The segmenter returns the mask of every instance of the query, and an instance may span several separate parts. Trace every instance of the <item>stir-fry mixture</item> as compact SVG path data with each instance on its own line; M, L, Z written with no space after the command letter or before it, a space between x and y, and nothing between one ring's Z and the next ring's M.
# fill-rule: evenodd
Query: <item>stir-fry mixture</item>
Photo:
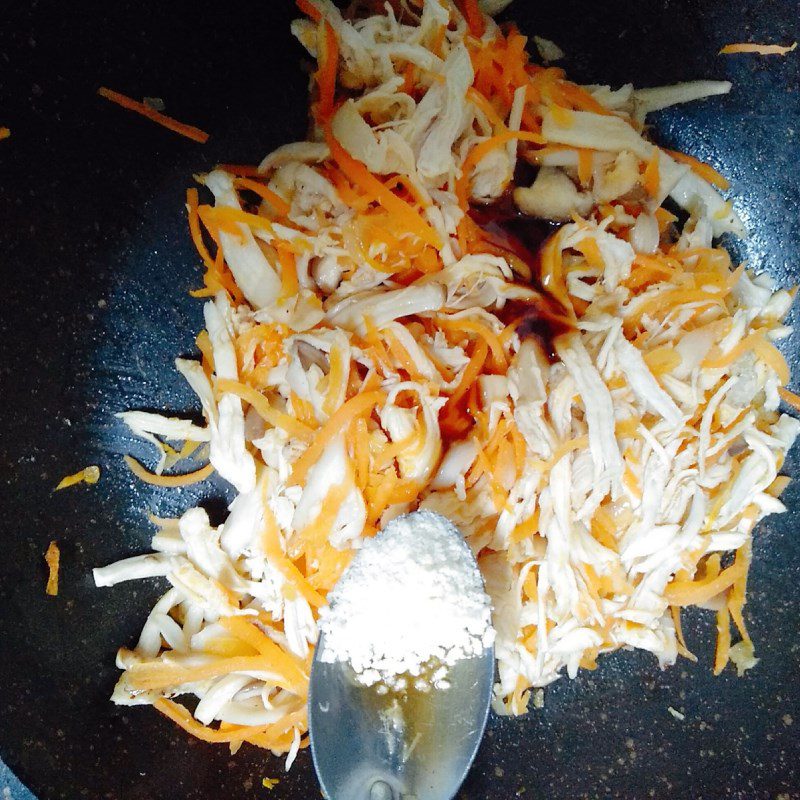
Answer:
M498 671L494 706L499 713L523 714L530 690L594 665L599 655L625 647L644 649L666 666L688 653L679 627L681 608L697 604L716 611L719 634L713 669L756 663L743 614L753 526L767 514L783 511L779 471L799 425L777 409L790 373L778 348L793 295L732 261L713 241L724 232L745 233L733 208L717 191L728 183L704 162L655 146L645 134L646 113L729 90L728 83L702 81L655 89L575 85L558 68L536 64L514 25L499 26L472 0L418 0L368 4L347 18L328 0L298 0L303 14L291 30L318 64L312 78L310 139L280 146L256 167L223 166L202 177L202 195L188 191L190 232L205 266L205 328L196 339L202 358L175 362L201 402L206 425L132 410L121 415L133 431L159 448L155 471L130 463L149 482L178 486L216 473L238 492L225 523L213 528L203 508L191 508L179 519L157 519L151 552L95 571L98 586L162 575L171 586L153 608L136 646L119 650L121 677L112 699L119 704L150 704L194 735L211 742L250 743L293 757L307 740L306 693L319 611L356 549L392 518L417 507L436 511L455 522L476 554L493 604ZM205 442L211 463L194 474L160 474Z

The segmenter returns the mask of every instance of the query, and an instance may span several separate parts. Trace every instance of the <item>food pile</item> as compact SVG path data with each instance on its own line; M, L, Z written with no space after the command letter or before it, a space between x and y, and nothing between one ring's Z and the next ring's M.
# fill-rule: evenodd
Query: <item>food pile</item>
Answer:
M512 24L500 27L471 0L421 0L369 5L347 19L329 0L298 0L304 15L291 30L318 64L312 80L310 138L279 147L254 168L224 166L202 177L203 200L191 189L187 201L191 234L205 266L205 328L196 339L202 358L175 362L199 398L206 425L137 411L121 414L133 431L157 445L160 457L154 473L132 463L151 482L178 486L215 472L238 492L225 523L213 528L203 508L191 508L179 519L158 519L152 552L94 571L98 585L163 575L171 586L154 607L134 648L119 650L115 703L151 705L206 742L252 743L292 758L307 741L306 692L320 609L356 550L393 518L419 507L454 521L476 555L492 600L499 676L494 698L497 712L524 713L530 690L594 665L600 655L628 646L651 652L663 666L688 653L681 634L680 609L698 604L716 611L719 633L714 670L756 663L743 616L753 526L767 514L782 511L780 470L799 424L778 410L790 371L777 348L793 295L732 262L715 238L744 232L732 205L718 194L728 183L708 165L652 144L644 127L647 112L730 90L730 84L703 81L656 89L575 85L558 68L530 60L526 38ZM186 477L160 473L203 442L209 446L210 466Z

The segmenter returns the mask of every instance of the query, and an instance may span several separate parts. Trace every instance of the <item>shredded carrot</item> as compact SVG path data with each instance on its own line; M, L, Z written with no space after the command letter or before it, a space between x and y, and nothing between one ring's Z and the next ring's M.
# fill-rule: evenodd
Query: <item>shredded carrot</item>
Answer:
M124 460L131 472L141 480L151 485L174 488L191 485L207 479L214 471L213 465L209 464L193 472L177 475L160 475L150 472L132 457L125 455Z
M756 349L757 343L764 340L765 331L762 329L757 329L745 337L725 354L713 358L708 356L702 363L703 368L715 369L722 368L734 362L745 353Z
M781 384L788 383L790 378L790 370L785 358L781 352L769 341L765 338L754 341L754 349L758 357L768 365L776 374Z
M439 25L435 33L429 49L436 55L440 57L442 56L442 46L447 29L446 25Z
M193 718L191 714L185 707L174 701L161 697L152 704L158 711L188 733L201 740L210 743L238 742L246 739L253 735L263 733L266 726L233 726L225 729L221 728L217 729L207 727Z
M541 251L541 278L542 284L548 293L560 303L564 309L571 309L572 305L569 298L563 273L562 253L556 236L552 237L546 242Z
M263 172L260 171L258 165L246 164L221 163L216 165L215 169L221 170L238 177L245 177L256 178L263 177Z
M59 586L60 549L56 541L51 541L45 554L45 559L49 572L45 591L47 595L54 596L58 596Z
M593 151L582 148L578 150L578 177L582 187L587 187L591 181L593 168Z
M512 543L516 543L531 537L537 533L539 529L539 523L540 513L538 505L533 513L525 520L519 523L511 533L509 540ZM535 584L535 575L534 570L531 570L528 577L533 576ZM533 594L528 596L532 599L535 599L535 590ZM529 583L526 579L526 587Z
M457 331L472 332L482 337L486 342L490 349L494 365L500 372L505 372L508 366L508 362L501 342L497 334L490 329L488 325L476 319L464 318L465 317L452 318L446 315L441 315L436 319L442 327Z
M127 671L127 675L132 685L141 690L158 690L238 672L258 671L268 673L275 683L290 691L300 694L304 691L305 676L292 657L281 650L280 654L219 658L197 666L182 666L159 660L133 664Z
M489 348L485 340L481 338L477 342L472 356L463 371L459 383L440 412L440 423L445 431L452 433L463 433L472 421L468 418L464 419L458 408L459 403L476 381L482 369L489 352Z
M542 144L544 140L540 134L528 131L504 131L480 142L472 148L463 163L461 169L461 174L456 184L456 195L462 208L466 208L468 204L468 190L472 171L488 153L508 142L514 140L525 141Z
M89 485L95 484L99 481L101 473L100 468L95 465L91 465L73 474L67 476L62 479L55 488L55 492L80 483L85 483Z
M364 316L364 323L366 330L366 339L372 347L379 365L383 368L382 371L386 372L391 362L390 356L374 323L370 316Z
M560 128L570 128L574 123L574 117L571 110L558 105L551 105L549 108L553 119Z
M752 644L746 626L743 615L743 609L746 602L746 594L749 569L752 554L750 541L737 550L735 560L739 560L742 565L741 575L735 581L728 595L728 606L733 620L743 640L748 644Z
M477 0L457 0L457 4L463 15L466 21L471 34L478 38L482 37L486 29L486 22Z
M408 95L412 95L416 80L416 69L413 63L409 62L406 66L403 75L404 81L400 91Z
M374 458L374 467L378 470L382 469L393 460L404 453L409 453L420 437L415 431L411 431L407 436L391 443L383 447L379 454Z
M159 124L171 130L197 142L204 143L209 139L209 134L200 129L180 122L155 110L146 104L136 101L120 93L101 86L96 93L128 110L134 111Z
M370 446L369 433L366 421L363 417L357 417L350 428L353 438L353 454L355 465L356 481L359 487L363 490L366 486L369 475L370 457Z
M203 240L198 212L198 192L196 188L191 188L187 190L186 201L189 223L190 234L193 242L198 252L207 268L212 271L215 269L215 261L211 256Z
M670 345L664 345L643 354L645 362L652 373L656 377L671 372L681 364L682 358L678 351Z
M588 446L589 442L588 435L583 435L563 442L558 445L550 458L550 464L554 466L565 456L576 450L585 450Z
M208 333L205 329L200 331L196 338L196 344L202 356L202 362L204 370L209 376L214 370L214 361L213 350Z
M495 108L487 98L479 91L474 87L469 87L467 91L467 98L473 102L480 109L495 128L505 130L505 124Z
M605 263L601 253L596 239L590 236L588 236L576 244L576 249L583 254L590 267L601 270L605 269Z
M646 166L644 173L644 187L648 195L652 198L657 196L660 184L659 163L658 149L654 149L652 154Z
M319 99L317 107L318 115L321 121L325 121L332 115L334 108L336 81L339 53L338 40L333 28L327 20L322 23L324 36L320 50L319 67L315 76L319 90Z
M800 412L800 395L797 394L783 387L779 387L778 391L782 399L790 405L797 411Z
M573 109L587 111L602 115L608 115L612 113L596 99L584 88L564 79L556 82L553 93L557 98L560 104L563 106L567 105Z
M399 174L392 177L383 184L391 190L397 186L402 186L413 198L415 203L424 208L430 206L430 200L425 198L420 191L418 186L407 176Z
M261 655L269 659L271 663L283 672L291 682L297 685L302 685L305 675L305 666L301 659L287 651L267 635L249 618L241 616L222 617L218 623L236 637L249 645Z
M231 207L202 205L197 209L202 221L212 226L216 225L221 230L240 239L241 232L237 225L241 223L252 228L264 230L274 236L275 232L273 225L269 220L262 216Z
M724 190L729 188L731 182L710 165L693 157L693 156L677 151L662 148L664 152L677 161L688 165L695 173L708 182ZM659 212L663 215L669 214L672 219L669 221L673 222L678 219L664 209L658 209L656 213L658 217Z
M745 572L744 562L739 563L735 561L733 565L723 570L717 576L701 578L695 581L675 580L666 587L665 594L666 598L671 605L681 606L696 605L704 603L732 586L737 579Z
M8 138L11 136L11 132L9 128L7 127L0 127L0 141Z
M664 232L670 224L677 222L678 218L673 214L662 207L659 207L654 213L658 224L660 233ZM722 178L721 174L719 177Z
M238 188L247 189L257 194L271 206L279 217L284 217L288 215L290 210L289 204L281 197L261 182L245 177L240 177L235 179L235 184Z
M713 672L717 676L723 671L729 660L731 642L730 619L730 612L727 605L723 605L717 612L717 639Z
M724 293L714 293L705 291L701 289L670 289L665 291L659 292L636 306L636 310L625 319L625 329L627 334L637 326L644 314L667 313L675 307L691 303L701 305L713 305L724 306Z
M294 464L288 485L299 485L304 479L309 469L320 457L325 447L337 434L345 429L351 420L368 412L376 405L384 401L386 396L383 391L372 391L357 395L346 402L336 411L316 434L311 444Z
M320 21L322 18L322 14L314 4L308 0L296 0L296 4L299 10L311 19L316 22Z
M293 416L301 423L311 429L317 428L317 422L313 406L311 402L301 397L293 391L290 394L290 402Z
M296 296L299 291L299 285L295 257L293 253L285 247L279 246L276 248L281 271L281 290L280 299L284 300Z
M412 380L418 380L423 379L416 365L407 350L400 341L391 329L386 329L383 333L386 339L389 351L394 357L397 362L409 375Z
M259 392L251 387L239 382L227 379L217 379L217 392L234 394L252 406L261 418L273 427L283 429L288 433L308 442L313 436L313 431L298 420L283 412L271 406L268 400Z
M321 550L325 550L331 546L329 542L330 536L343 504L352 490L350 479L352 476L351 465L347 464L346 471L349 473L343 481L329 488L323 499L319 512L310 523L297 533L298 538L303 545L307 562L309 555L313 558L315 554Z
M377 486L368 488L365 494L368 506L367 519L369 524L377 525L380 518L386 509L394 503L403 502L409 502L416 498L420 487L413 481L401 481L392 470L380 475Z
M750 53L761 55L784 55L797 49L797 42L793 42L790 46L786 46L771 44L747 43L735 43L726 45L719 50L719 54L727 54Z
M679 654L687 658L692 661L697 662L696 656L687 649L682 628L680 613L681 609L677 606L670 606L670 610L675 630Z
M390 213L397 215L408 228L410 232L416 235L425 242L437 248L441 246L439 234L414 209L388 189L370 172L364 164L351 156L332 134L328 124L324 132L333 157L342 169L352 181Z
M267 501L266 492L263 491L262 504L264 519L264 526L261 538L261 546L267 559L283 576L291 586L313 606L318 607L324 606L326 601L308 582L296 565L285 555L279 541L279 532L277 523Z
M341 349L337 346L333 346L329 354L329 367L327 391L323 403L323 412L329 416L335 412L337 401L343 388L346 388L350 368L349 359L346 364Z

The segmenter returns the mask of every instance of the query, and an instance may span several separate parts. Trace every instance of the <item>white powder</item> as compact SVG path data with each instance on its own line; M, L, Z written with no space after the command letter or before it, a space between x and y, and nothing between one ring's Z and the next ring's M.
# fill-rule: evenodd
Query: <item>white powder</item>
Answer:
M320 628L324 641L320 657L323 662L349 662L361 684L372 685L379 682L390 688L401 690L407 687L409 676L417 689L446 686L447 667L462 659L481 654L494 642L490 603L470 550L452 523L438 514L422 511L396 518L373 539L366 542L329 596L329 607L321 609Z

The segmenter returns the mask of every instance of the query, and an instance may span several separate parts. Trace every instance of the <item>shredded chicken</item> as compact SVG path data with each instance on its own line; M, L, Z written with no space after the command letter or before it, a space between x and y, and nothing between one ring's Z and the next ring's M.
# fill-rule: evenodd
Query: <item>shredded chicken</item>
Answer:
M292 31L318 63L313 82L311 140L282 146L253 169L218 168L201 180L210 193L202 205L194 189L186 196L191 232L205 266L205 330L197 337L202 361L177 360L178 369L198 396L206 425L137 411L122 415L134 433L157 446L155 476L207 442L211 467L238 490L226 521L215 527L200 507L157 522L152 551L94 571L98 586L158 575L170 586L154 607L134 648L119 650L115 703L152 705L189 732L209 742L252 743L292 759L307 742L306 693L320 607L360 544L394 516L421 506L456 522L476 554L493 602L498 672L494 706L499 713L524 713L530 690L594 665L599 655L622 648L646 649L665 667L687 652L680 629L680 609L693 604L717 609L719 633L715 672L732 659L741 671L756 663L742 613L754 526L768 514L782 511L780 470L799 425L777 407L790 373L777 347L792 296L732 262L711 240L723 232L744 233L739 218L715 188L724 180L707 165L660 149L642 133L645 111L729 90L720 83L643 90L582 87L527 59L525 38L513 26L503 31L475 3L426 0L363 17L345 18L329 0L304 0ZM511 234L477 222L472 207L512 190L522 212L565 222L530 260ZM512 183L518 156L541 167L532 188ZM669 195L692 215L684 228L661 204ZM173 698L189 695L198 701L193 712Z

